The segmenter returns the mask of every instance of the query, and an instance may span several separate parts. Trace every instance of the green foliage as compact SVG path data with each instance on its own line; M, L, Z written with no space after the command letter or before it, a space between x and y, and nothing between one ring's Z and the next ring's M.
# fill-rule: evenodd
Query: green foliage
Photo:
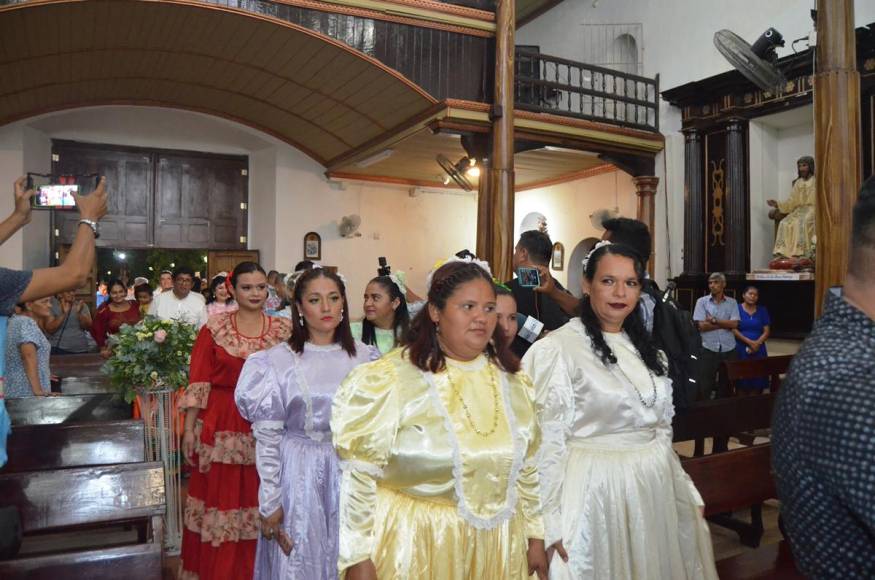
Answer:
M187 386L191 353L198 330L192 325L180 322L160 319L153 316L148 316L135 325L123 325L118 333L109 337L109 343L113 350L113 356L102 366L102 371L110 380L127 402L132 402L136 395L136 389L157 390Z

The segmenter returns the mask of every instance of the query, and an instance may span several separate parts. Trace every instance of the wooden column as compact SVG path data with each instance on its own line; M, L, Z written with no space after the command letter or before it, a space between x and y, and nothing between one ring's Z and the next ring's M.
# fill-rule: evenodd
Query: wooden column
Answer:
M703 165L702 154L702 142L700 132L695 129L688 129L684 131L685 137L685 181L684 185L685 217L683 261L684 274L699 274L704 272L705 231L704 210L705 199L703 185L702 169Z
M477 256L488 260L491 265L492 261L491 241L492 239L492 210L490 190L491 176L491 162L487 161L481 168L481 175L478 182L478 195L477 220L476 253ZM500 278L503 282L506 279Z
M739 274L747 272L748 252L748 242L747 189L744 120L731 119L727 125L726 144L726 192L724 202L724 216L726 245L725 264L726 273Z
M651 248L651 252L648 258L648 271L652 279L654 276L654 252L656 236L655 225L655 197L659 181L659 178L655 176L638 176L633 178L633 182L636 188L637 200L637 219L645 223L650 231L652 241Z
M496 12L496 38L494 103L491 115L493 144L487 172L481 178L489 181L485 192L483 186L479 189L486 199L479 202L477 212L487 212L485 217L478 213L478 254L489 261L494 275L498 280L509 280L512 276L512 259L514 244L514 114L515 0L498 0Z
M856 52L854 26L854 0L817 0L817 20L818 42L816 48L817 71L814 82L815 148L817 202L816 207L816 247L815 302L816 315L820 316L825 294L829 287L843 284L848 265L852 209L860 189L860 79L856 67Z

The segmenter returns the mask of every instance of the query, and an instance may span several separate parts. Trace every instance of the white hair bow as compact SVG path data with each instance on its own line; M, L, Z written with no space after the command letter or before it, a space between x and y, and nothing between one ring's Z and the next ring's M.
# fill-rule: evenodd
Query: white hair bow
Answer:
M585 275L589 261L594 252L600 248L611 244L610 240L603 240L596 243L594 247L587 253L586 257L582 260L583 274Z

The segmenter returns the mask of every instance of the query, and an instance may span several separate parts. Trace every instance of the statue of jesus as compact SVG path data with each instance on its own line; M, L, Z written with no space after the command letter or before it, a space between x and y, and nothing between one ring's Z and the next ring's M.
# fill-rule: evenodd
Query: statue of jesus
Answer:
M782 214L786 214L779 224L773 252L776 258L807 258L813 260L815 252L815 208L816 196L814 159L808 155L798 158L797 165L798 176L793 182L792 190L788 199L782 202L771 199L766 203Z

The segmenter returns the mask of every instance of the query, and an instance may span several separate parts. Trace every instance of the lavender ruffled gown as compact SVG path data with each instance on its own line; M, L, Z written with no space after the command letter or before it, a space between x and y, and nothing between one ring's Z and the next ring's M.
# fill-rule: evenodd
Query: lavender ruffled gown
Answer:
M282 506L284 513L282 527L295 545L287 557L276 542L258 538L254 580L328 580L337 578L338 536L338 512L340 469L333 445L329 425L333 397L341 382L356 365L380 358L376 348L356 342L356 357L351 357L338 345L318 346L307 343L302 354L294 353L286 342L251 355L245 363L235 391L236 404L242 416L253 424L252 430L256 440L256 464L260 478L259 497L259 512L266 517Z

